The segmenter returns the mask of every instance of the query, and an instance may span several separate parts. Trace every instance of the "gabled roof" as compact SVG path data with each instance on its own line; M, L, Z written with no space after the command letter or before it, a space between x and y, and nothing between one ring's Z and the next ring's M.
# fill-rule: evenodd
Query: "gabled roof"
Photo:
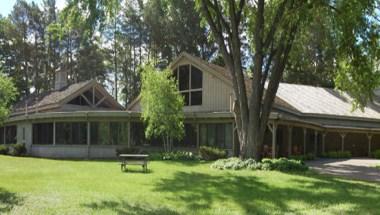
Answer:
M105 96L108 102L110 102L114 108L114 109L121 110L124 108L104 89L105 88L94 80L85 81L69 85L59 90L53 90L45 92L41 94L32 94L18 102L13 106L13 114L26 111L30 112L38 110L38 111L56 108L67 103L72 99L84 92L94 87L101 92L101 94Z
M371 119L380 119L380 106L372 103L369 103L364 109L364 113L360 110L352 110L352 97L345 93L341 93L335 89L295 84L281 83L280 84L276 95L274 107L277 107L297 113L301 115L318 116L353 117ZM210 63L202 59L183 52L168 66L172 69L177 66L181 59L185 58L196 65L205 67L208 72L214 73L216 77L227 82L232 88L231 76L227 68ZM251 80L246 76L246 83L248 94L251 90L249 86ZM140 100L140 95L131 103L130 108Z
M329 115L351 117L358 117L365 118L380 119L380 106L370 103L364 108L364 112L358 109L353 111L352 108L352 104L353 98L346 93L341 93L334 89L296 84L280 83L276 96L281 99L285 101L294 108L301 113L311 115Z

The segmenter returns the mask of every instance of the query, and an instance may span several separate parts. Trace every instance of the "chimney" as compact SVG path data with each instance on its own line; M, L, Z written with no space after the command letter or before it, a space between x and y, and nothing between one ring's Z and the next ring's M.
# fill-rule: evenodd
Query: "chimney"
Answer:
M68 77L67 70L65 69L58 68L55 75L55 85L54 90L59 90L67 86L68 82Z

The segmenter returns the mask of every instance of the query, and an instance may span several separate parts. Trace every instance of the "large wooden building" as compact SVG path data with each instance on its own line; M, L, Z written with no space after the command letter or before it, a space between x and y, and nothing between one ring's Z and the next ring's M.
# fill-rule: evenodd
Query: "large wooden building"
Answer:
M121 147L138 147L148 150L162 150L162 143L158 140L147 140L144 136L144 128L140 118L141 109L139 96L125 109L99 84L93 80L74 84L67 86L67 74L61 70L57 75L55 89L40 95L32 95L16 104L10 117L0 129L0 144L22 143L26 145L29 155L44 157L87 158L115 157L115 149ZM375 102L367 105L363 110L352 110L351 99L349 95L327 88L281 83L271 112L265 139L264 150L265 156L276 157L312 153L319 156L322 152L348 150L356 157L369 156L373 150L380 149L380 105ZM232 110L234 100L231 80L228 71L224 68L207 62L183 52L170 66L177 78L179 91L184 96L185 134L183 140L175 142L174 147L179 150L196 151L199 146L204 145L219 147L228 150L231 155L237 155L239 147L236 134Z

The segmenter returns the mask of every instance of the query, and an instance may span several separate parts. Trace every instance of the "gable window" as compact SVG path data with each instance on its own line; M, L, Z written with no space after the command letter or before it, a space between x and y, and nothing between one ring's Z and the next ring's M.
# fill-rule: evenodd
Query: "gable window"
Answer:
M187 106L191 106L202 105L202 87L203 75L201 70L196 67L192 65L186 64L188 65L182 65L177 68L174 72L175 76L178 81L178 87L180 92L184 99L184 105Z

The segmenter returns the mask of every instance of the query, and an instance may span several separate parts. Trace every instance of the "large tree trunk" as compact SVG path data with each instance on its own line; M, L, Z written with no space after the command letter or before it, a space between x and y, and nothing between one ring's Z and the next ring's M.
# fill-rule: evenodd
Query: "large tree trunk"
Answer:
M219 46L219 50L221 53L232 78L233 91L235 96L234 109L235 120L240 146L240 157L243 159L253 157L257 160L261 160L262 156L262 149L265 133L271 110L275 97L296 32L299 22L299 18L290 22L284 22L282 27L283 31L278 30L280 21L284 16L286 10L290 11L294 9L295 1L283 0L275 11L273 19L269 21L264 18L265 0L257 0L254 8L255 18L252 35L253 37L251 51L252 49L253 75L252 79L248 82L244 75L242 64L241 38L244 20L242 21L243 14L246 4L246 0L241 0L237 2L234 0L225 1L226 5L216 0L202 0L201 5L202 11ZM266 22L269 30L265 32ZM249 83L248 87L249 95L245 83ZM304 1L298 2L301 5L302 5Z

